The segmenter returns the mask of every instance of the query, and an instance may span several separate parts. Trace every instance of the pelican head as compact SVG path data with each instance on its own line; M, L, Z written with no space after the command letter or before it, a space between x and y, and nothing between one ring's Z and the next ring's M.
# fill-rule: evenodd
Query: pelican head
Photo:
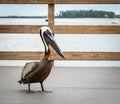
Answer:
M51 46L54 50L55 50L57 54L64 58L64 56L62 52L56 42L53 36L53 34L50 28L46 26L42 26L44 27L40 28L40 35L42 40L45 47L45 52L48 52L48 48L50 44Z

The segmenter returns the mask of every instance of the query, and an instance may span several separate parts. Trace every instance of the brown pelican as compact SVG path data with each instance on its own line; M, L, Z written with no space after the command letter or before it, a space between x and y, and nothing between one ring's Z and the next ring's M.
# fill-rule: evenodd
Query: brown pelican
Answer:
M30 84L33 83L40 83L42 91L45 91L43 85L43 81L47 78L50 73L54 63L54 60L51 60L51 51L50 46L55 50L57 54L61 56L63 59L64 57L64 56L62 52L55 41L54 37L53 36L52 32L49 27L45 26L41 28L40 31L40 36L43 42L45 48L45 52L44 56L40 62L32 62L26 63L24 67L23 68L21 75L21 80L17 81L21 84L23 83L24 84L28 84L28 92L32 91L30 89Z

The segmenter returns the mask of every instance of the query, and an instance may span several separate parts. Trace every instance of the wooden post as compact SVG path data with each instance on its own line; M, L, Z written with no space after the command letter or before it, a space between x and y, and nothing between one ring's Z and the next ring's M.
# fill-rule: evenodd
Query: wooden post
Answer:
M52 31L54 33L54 4L48 4L48 25ZM52 47L50 47L52 55L54 52L54 51ZM53 57L50 58L53 60ZM54 34L53 34L53 35L54 35Z
M54 34L54 4L48 4L48 25L51 29Z

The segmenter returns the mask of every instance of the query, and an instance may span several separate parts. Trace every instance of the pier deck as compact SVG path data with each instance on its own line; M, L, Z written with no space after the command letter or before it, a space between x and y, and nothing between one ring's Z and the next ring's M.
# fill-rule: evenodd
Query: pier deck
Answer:
M0 69L0 104L119 104L120 102L120 68L110 68L82 67L76 67L78 68L72 67L54 67L50 75L46 81L45 79L44 85L46 90L49 90L53 92L51 93L44 93L36 92L41 90L40 87L39 83L31 85L31 89L33 92L32 94L28 94L27 91L27 85L20 85L16 82L19 80L22 68L23 67L13 67L1 66Z

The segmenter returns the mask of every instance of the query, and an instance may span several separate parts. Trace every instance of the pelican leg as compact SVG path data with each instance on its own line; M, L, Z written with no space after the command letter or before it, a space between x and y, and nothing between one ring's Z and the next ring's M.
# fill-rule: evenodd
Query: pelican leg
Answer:
M32 91L30 89L30 83L28 83L28 92Z
M42 91L45 91L43 86L43 82L40 82Z
M31 91L30 86L30 81L28 84L28 92L26 93L31 94L36 93L33 91Z
M43 83L44 82L40 82L41 87L42 91L43 92L48 93L52 93L52 91L48 91L44 90Z

